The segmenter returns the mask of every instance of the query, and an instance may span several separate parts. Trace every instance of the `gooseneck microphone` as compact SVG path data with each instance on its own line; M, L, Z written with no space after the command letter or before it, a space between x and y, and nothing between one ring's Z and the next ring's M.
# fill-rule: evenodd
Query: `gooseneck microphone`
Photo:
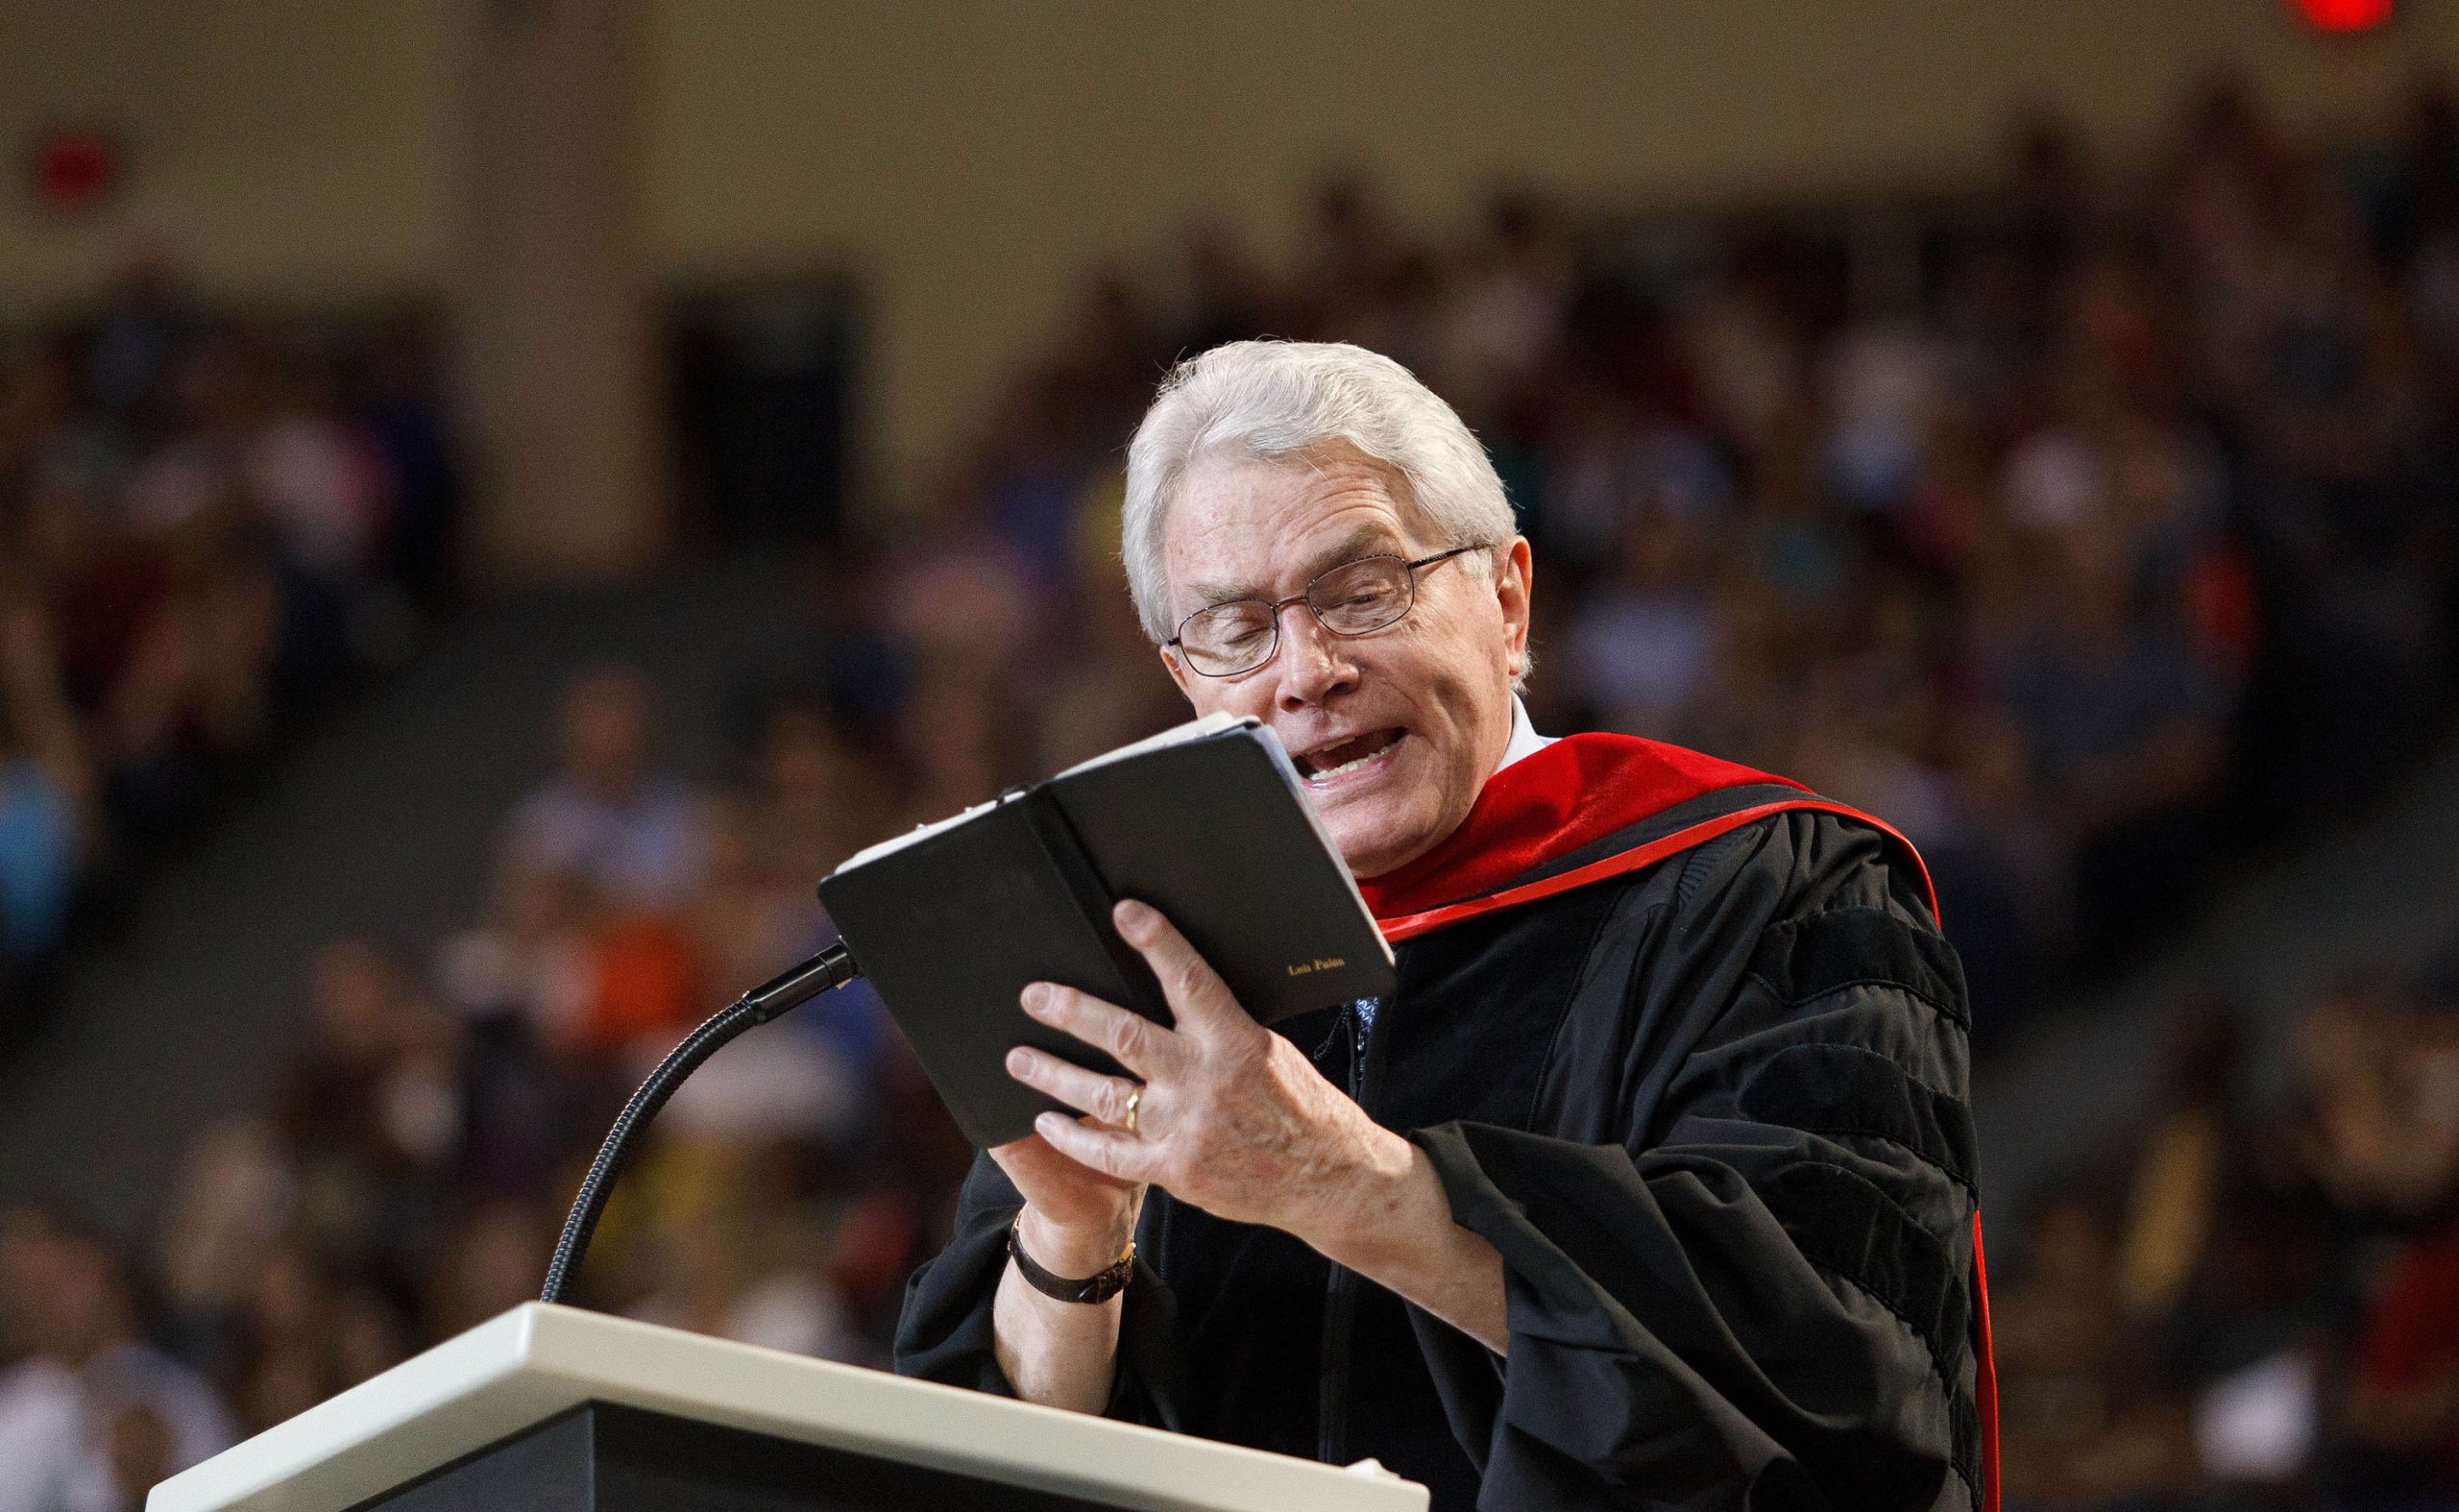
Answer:
M688 1076L719 1048L749 1028L766 1023L827 990L845 985L862 973L841 939L752 990L703 1022L673 1048L641 1085L616 1119L581 1184L553 1255L541 1296L544 1303L562 1303L581 1261L632 1141Z

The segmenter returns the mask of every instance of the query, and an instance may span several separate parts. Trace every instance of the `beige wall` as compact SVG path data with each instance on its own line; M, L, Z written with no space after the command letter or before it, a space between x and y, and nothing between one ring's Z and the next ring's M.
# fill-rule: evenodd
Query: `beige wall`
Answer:
M312 301L430 286L439 280L450 234L451 105L449 0L0 0L0 160L10 177L0 187L0 319L45 308L87 293L143 245L168 248L212 291L251 299ZM93 222L59 222L37 215L23 197L19 156L39 125L66 117L103 119L126 134L132 174L116 212Z
M1062 313L1087 261L1156 250L1186 211L1221 207L1248 222L1267 255L1285 252L1298 192L1328 162L1370 166L1409 212L1449 217L1477 184L1507 176L1583 196L1646 198L1971 175L1988 163L2009 112L2033 101L2057 105L2107 144L2140 144L2189 82L2224 62L2245 69L2299 127L2329 131L2386 110L2427 63L2459 60L2459 0L2406 0L2387 34L2329 43L2300 34L2272 0L1517 0L1442 7L1379 0L1136 4L1116 0L648 0L645 220L655 267L685 276L826 263L856 271L873 287L879 437L892 479L943 451L966 414ZM216 291L309 296L442 284L455 241L452 0L0 0L0 142L19 141L31 121L72 110L124 121L138 139L140 178L119 221L94 229L39 225L13 194L0 205L0 317L89 290L139 229L155 228Z

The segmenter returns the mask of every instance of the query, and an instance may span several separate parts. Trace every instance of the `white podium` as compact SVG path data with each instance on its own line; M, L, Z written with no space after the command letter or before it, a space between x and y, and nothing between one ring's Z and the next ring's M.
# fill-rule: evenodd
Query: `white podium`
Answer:
M1042 1512L1085 1508L1195 1512L1424 1512L1427 1490L1369 1465L1341 1469L561 1306L525 1304L155 1487L147 1512L473 1512L479 1508L548 1512L855 1512L892 1507Z

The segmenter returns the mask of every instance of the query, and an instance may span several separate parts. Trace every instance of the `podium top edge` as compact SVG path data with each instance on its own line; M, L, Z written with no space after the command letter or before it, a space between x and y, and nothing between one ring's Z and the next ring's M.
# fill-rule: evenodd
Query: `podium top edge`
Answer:
M1367 1467L1345 1469L557 1305L530 1302L506 1311L155 1487L146 1512L338 1512L591 1401L613 1402L1024 1486L1163 1512L1278 1512L1296 1504L1326 1512L1423 1512L1425 1488Z

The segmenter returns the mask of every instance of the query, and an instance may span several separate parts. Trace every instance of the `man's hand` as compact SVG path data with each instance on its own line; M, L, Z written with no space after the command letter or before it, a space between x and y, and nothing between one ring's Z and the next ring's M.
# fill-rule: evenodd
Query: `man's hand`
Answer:
M1081 1120L1047 1111L1036 1120L1037 1136L992 1152L1027 1195L1025 1245L1041 1264L1034 1225L1036 1198L1021 1170L1043 1182L1059 1209L1074 1214L1108 1191L1141 1192L1149 1183L1221 1218L1278 1228L1503 1353L1508 1344L1503 1265L1491 1243L1452 1222L1448 1198L1428 1158L1409 1141L1376 1124L1285 1038L1263 1028L1239 1007L1221 979L1157 910L1132 901L1117 904L1113 921L1156 973L1174 1014L1172 1028L1070 988L1036 983L1022 994L1026 1012L1109 1054L1142 1084L1133 1132L1124 1128L1137 1082L1099 1074L1025 1046L1010 1051L1010 1074L1085 1113ZM1070 1251L1083 1275L1110 1262L1124 1239L1108 1250ZM1084 1400L1085 1385L1077 1383L1068 1403Z
M1022 994L1026 1012L1108 1053L1143 1084L1133 1133L1124 1127L1134 1082L1091 1071L1024 1046L1010 1052L1010 1074L1089 1115L1082 1120L1047 1111L1035 1126L1047 1150L1127 1189L1156 1183L1180 1198L1225 1219L1278 1227L1329 1253L1385 1205L1374 1200L1408 1175L1415 1152L1404 1138L1377 1125L1319 1073L1295 1044L1258 1025L1234 1000L1220 978L1158 911L1132 901L1117 905L1113 921L1156 974L1176 1019L1172 1029L1072 988L1036 983ZM1071 1206L1085 1185L1080 1180L1053 1189ZM1005 1155L1034 1141L1002 1147L1001 1164L1016 1175Z
M1122 1180L1083 1165L1056 1151L1039 1134L989 1149L989 1154L1026 1201L1021 1236L1027 1254L1055 1274L1072 1278L1091 1276L1110 1265L1124 1250L1134 1230L1144 1189L1142 1183Z

